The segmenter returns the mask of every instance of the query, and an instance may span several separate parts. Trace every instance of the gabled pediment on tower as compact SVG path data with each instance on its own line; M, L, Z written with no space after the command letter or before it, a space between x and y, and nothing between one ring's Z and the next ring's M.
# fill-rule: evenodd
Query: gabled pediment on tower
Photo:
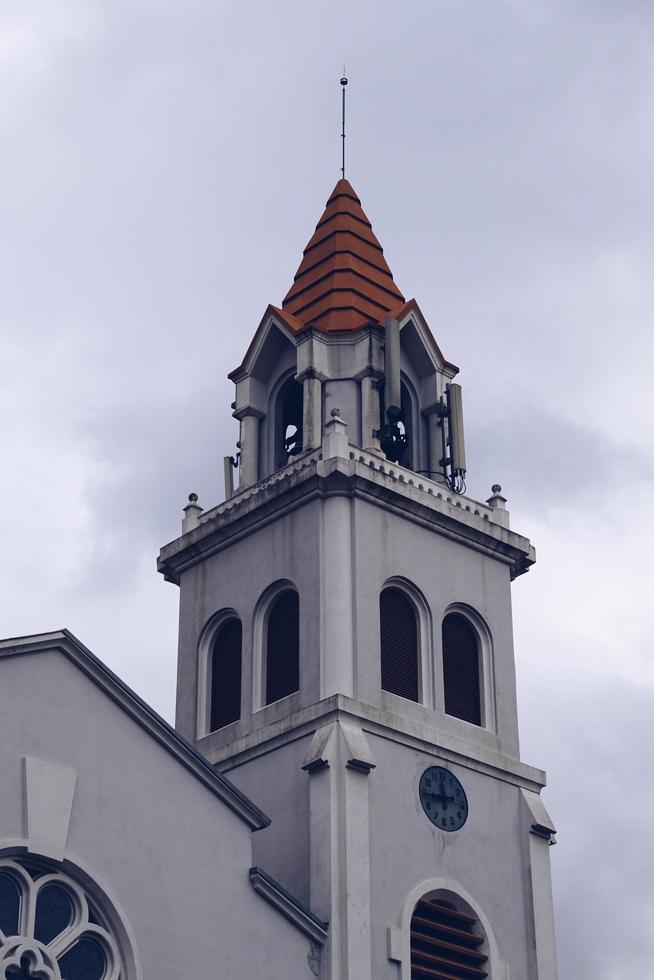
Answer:
M400 328L401 343L408 356L411 360L419 376L424 377L436 370L442 372L449 378L455 377L459 370L457 366L446 360L416 300L412 299L402 305L390 311L389 315L398 320Z
M257 328L240 366L231 371L228 376L231 380L237 383L247 376L253 376L263 381L270 372L270 366L276 364L280 353L286 343L295 348L297 334L304 329L303 324L291 314L269 304Z

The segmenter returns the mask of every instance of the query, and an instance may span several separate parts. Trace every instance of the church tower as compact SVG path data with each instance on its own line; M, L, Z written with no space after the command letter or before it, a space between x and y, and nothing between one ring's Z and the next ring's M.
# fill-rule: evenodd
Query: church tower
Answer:
M226 459L226 499L205 511L191 494L180 537L161 550L159 570L181 589L176 725L181 734L271 817L270 826L254 834L253 883L277 882L328 925L326 943L311 956L311 968L322 980L484 980L556 980L549 852L555 830L540 799L545 774L521 762L519 752L510 586L536 560L530 541L514 531L498 485L485 504L466 497L461 391L416 301L404 301L355 190L343 178L333 190L281 308L269 305L240 366L231 373L240 437L237 460Z

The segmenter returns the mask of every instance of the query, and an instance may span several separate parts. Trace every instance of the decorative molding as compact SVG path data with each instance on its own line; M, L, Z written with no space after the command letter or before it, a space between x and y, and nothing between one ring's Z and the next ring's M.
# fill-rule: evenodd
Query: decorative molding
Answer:
M329 767L334 758L339 737L341 737L344 749L345 767L367 775L377 766L362 728L345 719L337 719L334 723L323 726L315 732L302 766L303 770L311 774Z
M75 787L77 775L76 771L33 758L23 757L24 798L25 810L25 836L28 841L28 850L61 862L65 855Z
M229 759L229 769L265 755L283 745L311 735L317 740L309 748L303 766L308 772L322 767L314 764L322 759L327 762L326 747L318 748L321 733L337 720L349 720L360 726L364 733L405 745L432 756L496 778L504 782L538 793L545 784L545 772L504 754L487 745L474 746L444 731L436 725L411 721L380 708L336 693L330 697L275 721L262 728L211 749L207 746L204 751L218 764L217 759ZM497 740L496 736L482 728L474 732L486 741Z
M527 808L530 825L530 833L543 839L552 844L556 843L556 829L552 820L539 794L523 788L521 790L522 796Z
M327 724L317 730L314 734L308 751L303 762L302 769L311 774L322 770L329 767L329 757L331 750L332 744L335 738L335 724Z
M321 946L327 941L329 924L319 919L279 883L259 867L252 867L249 871L249 879L255 891L259 894L315 943Z
M346 748L347 767L363 774L368 775L376 766L376 762L364 733L360 727L347 721L341 720L339 726Z

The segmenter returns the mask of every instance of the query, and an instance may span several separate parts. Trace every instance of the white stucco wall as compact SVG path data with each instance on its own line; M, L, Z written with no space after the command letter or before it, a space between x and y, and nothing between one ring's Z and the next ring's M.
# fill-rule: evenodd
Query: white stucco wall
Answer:
M518 738L509 571L507 565L368 500L343 494L313 499L235 539L220 551L184 572L181 578L177 727L191 741L198 737L198 697L208 684L198 684L199 646L205 625L220 609L234 609L243 622L242 719L227 729L202 740L202 751L213 759L213 749L337 692L392 711L416 722L430 724L476 745L518 757ZM253 692L258 685L255 609L266 589L281 579L295 584L300 596L300 693L253 714ZM398 578L413 586L424 599L425 621L423 658L425 665L422 704L415 704L381 691L379 652L379 594L386 581ZM481 729L446 715L443 708L441 634L442 617L454 603L469 607L488 629L486 720Z
M132 930L144 979L193 975L236 979L244 976L313 977L308 965L309 940L253 891L247 877L252 861L250 831L244 822L59 651L0 658L0 716L4 724L0 751L0 853L25 843L25 819L22 780L23 758L27 756L75 771L76 781L66 849L66 862L86 869L102 890L110 894Z
M370 886L373 959L373 976L378 980L397 980L398 964L389 960L386 941L388 929L399 927L407 897L421 883L433 878L452 881L458 894L474 896L477 905L485 912L496 939L500 957L510 967L512 980L523 980L531 976L528 955L533 936L523 859L523 828L520 818L520 788L514 785L439 758L437 750L427 754L373 735L367 735L378 767L368 776L371 852L381 858L371 862ZM447 833L433 826L423 811L418 794L419 781L424 769L434 765L446 765L462 783L468 797L469 815L465 825L457 832ZM503 976L498 970L504 964L490 964L497 968L490 976Z

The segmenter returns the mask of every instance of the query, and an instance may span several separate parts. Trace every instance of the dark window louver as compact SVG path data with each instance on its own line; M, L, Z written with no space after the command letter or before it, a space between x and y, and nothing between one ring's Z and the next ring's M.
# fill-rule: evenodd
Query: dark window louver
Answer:
M417 702L419 698L418 649L417 617L413 605L407 596L398 588L391 587L383 590L380 596L381 686L384 690Z
M422 900L416 906L411 922L411 980L427 978L434 980L480 980L489 976L485 967L488 958L481 948L485 939L479 932L476 918L460 911L452 903L438 900Z
M481 725L481 709L478 638L473 627L463 615L452 613L445 617L442 628L444 688L445 709L446 713L476 725Z
M292 590L281 594L274 602L268 614L266 657L266 704L271 704L299 690L299 595Z
M219 629L214 643L212 657L211 700L211 718L210 725L212 732L240 719L241 713L242 630L241 620L234 618L226 621Z

